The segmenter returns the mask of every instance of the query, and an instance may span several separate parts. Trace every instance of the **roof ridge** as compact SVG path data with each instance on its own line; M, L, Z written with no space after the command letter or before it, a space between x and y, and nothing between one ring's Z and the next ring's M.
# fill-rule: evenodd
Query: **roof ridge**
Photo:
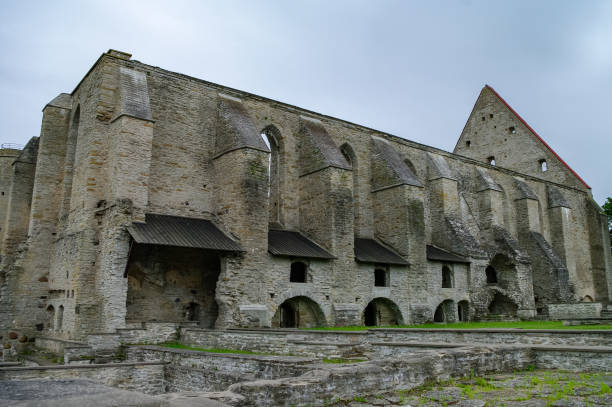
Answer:
M485 88L490 89L497 98L511 111L520 122L524 124L527 128L551 153L575 176L589 189L591 188L567 163L551 148L526 121L508 104L505 100L491 85L485 84Z

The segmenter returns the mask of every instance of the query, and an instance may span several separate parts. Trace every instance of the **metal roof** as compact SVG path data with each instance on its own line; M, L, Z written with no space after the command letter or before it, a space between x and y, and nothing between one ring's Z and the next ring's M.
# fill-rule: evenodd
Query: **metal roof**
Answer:
M426 248L427 259L429 260L446 262L455 263L469 263L471 262L467 259L442 249L435 247L436 246L427 245Z
M299 232L279 230L269 230L268 235L268 250L271 254L279 256L305 257L308 258L333 259L336 258L316 243L306 237Z
M371 263L393 264L398 265L410 265L407 261L397 254L389 249L383 246L374 239L362 238L356 238L354 246L355 257L357 261Z
M217 228L211 221L200 219L154 214L146 214L145 223L134 223L126 228L136 243L169 246L185 247L224 251L243 251L240 245Z

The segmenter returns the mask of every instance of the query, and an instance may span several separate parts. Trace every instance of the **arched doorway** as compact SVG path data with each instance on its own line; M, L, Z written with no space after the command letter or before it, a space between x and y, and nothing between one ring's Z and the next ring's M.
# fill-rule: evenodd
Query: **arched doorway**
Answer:
M317 303L309 298L304 296L297 296L284 301L278 308L272 320L272 327L279 328L310 328L326 325L325 317L321 309Z
M392 301L386 298L379 297L374 299L365 307L362 318L364 326L391 326L403 324L403 320L398 306Z
M497 274L494 268L490 265L485 269L486 274L486 278L487 284L488 284L492 285L497 284Z
M490 314L495 315L511 317L515 317L517 314L518 307L515 302L508 297L500 293L496 293L493 299L490 303L488 309Z
M460 322L464 322L469 320L469 305L468 301L464 300L458 303L457 308L458 319Z
M456 322L455 312L455 308L454 301L450 300L446 300L439 304L434 313L434 322Z

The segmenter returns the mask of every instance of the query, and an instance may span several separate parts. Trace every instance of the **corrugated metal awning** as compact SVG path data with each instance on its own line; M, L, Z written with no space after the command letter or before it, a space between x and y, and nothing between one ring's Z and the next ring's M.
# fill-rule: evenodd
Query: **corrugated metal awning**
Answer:
M356 238L355 240L354 247L355 257L357 261L369 263L394 264L397 265L409 265L409 263L403 258L391 250L385 247L373 239L361 238Z
M308 258L332 259L336 258L320 246L300 233L299 232L279 230L269 230L268 235L268 250L271 254L279 256L303 257Z
M146 214L145 223L134 223L126 228L136 243L169 246L185 247L224 251L243 251L240 245L225 234L210 221L206 220L173 216L153 214Z
M426 248L427 259L429 260L446 262L453 263L470 263L470 261L464 257L455 254L436 247L435 246L427 245Z

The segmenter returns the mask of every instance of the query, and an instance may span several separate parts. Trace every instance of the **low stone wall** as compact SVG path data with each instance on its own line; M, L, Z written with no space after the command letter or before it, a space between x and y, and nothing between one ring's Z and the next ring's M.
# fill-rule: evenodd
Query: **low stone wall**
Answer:
M573 304L548 304L548 317L553 320L572 319L597 318L601 317L602 303L575 303Z
M188 344L211 348L225 348L270 353L281 355L291 355L296 354L311 357L348 357L362 355L368 351L367 339L368 331L349 332L327 331L277 330L240 329L223 331L187 328L182 328L181 333L181 342Z
M380 328L368 331L375 337L368 339L374 342L429 342L452 343L483 344L508 344L578 346L612 346L612 330L531 330L509 329L407 329L396 328L389 329Z
M164 367L164 362L143 362L139 363L105 364L99 365L72 365L28 367L10 367L0 368L0 380L17 380L51 378L56 379L85 379L122 389L138 391L149 394L159 394L165 392Z
M608 372L612 371L612 349L608 348L597 348L599 347L583 348L551 347L533 347L535 358L535 367L542 369L560 369L569 371L580 372L594 371L603 372Z
M208 348L229 348L287 355L296 354L315 357L347 357L358 356L374 352L372 344L387 342L427 344L497 344L506 345L510 344L572 346L612 346L612 330L529 330L507 329L468 330L450 329L373 329L366 331L324 331L241 329L223 331L187 328L182 328L181 333L181 342Z
M317 359L300 357L212 353L178 349L164 348L156 346L139 346L127 348L127 360L131 362L152 361L163 361L167 363L165 370L167 391L171 392L186 391L218 391L225 390L229 385L240 382L262 379L273 379L283 377L294 377L305 373Z
M177 322L143 322L142 324L143 328L125 328L117 329L117 333L119 333L121 343L126 344L135 344L139 343L154 344L178 340L179 327L184 324Z
M80 342L66 340L46 337L37 337L35 340L35 347L42 349L58 354L64 354L66 349L75 349L88 348L88 345Z
M525 369L533 360L532 351L526 348L508 348L500 349L481 348L477 349L462 349L423 353L415 357L386 359L314 370L304 375L294 378L286 378L275 380L263 380L233 384L225 394L206 394L207 397L220 399L233 406L288 406L323 405L333 399L352 399L356 396L381 393L386 391L415 388L428 381L448 380L452 377L464 376L473 373L479 375L495 371L509 371Z

